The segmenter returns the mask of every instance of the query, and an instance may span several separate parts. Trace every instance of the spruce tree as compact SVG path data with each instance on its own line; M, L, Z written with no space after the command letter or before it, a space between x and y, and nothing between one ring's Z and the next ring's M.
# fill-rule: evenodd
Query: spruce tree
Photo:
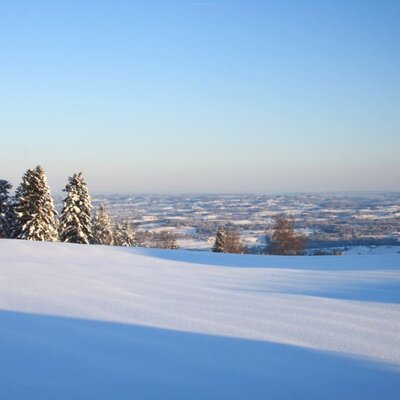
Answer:
M63 207L60 218L59 227L60 240L64 242L72 243L89 244L92 238L91 219L91 208L92 210L91 199L88 190L87 185L82 176L81 172L68 178L68 183L64 190L67 194L63 202Z
M41 166L37 166L36 168L27 170L23 177L22 182L17 191L17 202L15 208L18 218L18 233L17 237L21 239L39 241L56 241L58 237L56 218L57 213L55 210L53 200L51 196L45 172Z
M122 246L122 226L120 223L116 222L114 225L113 230L113 245L116 246Z
M11 201L9 195L9 190L11 190L12 186L7 180L0 179L0 238L6 238L10 237L10 230L11 230L9 218L10 214Z
M130 223L126 221L122 223L122 225L118 223L116 223L114 229L114 245L117 246L134 247L138 247L138 244L136 240L135 233Z
M223 227L219 227L217 233L214 246L212 250L214 252L225 253L226 251L225 247L226 243L226 233Z
M108 208L106 203L101 203L98 208L93 219L92 226L92 232L93 236L92 241L93 244L109 245L113 245L113 234L112 223L110 218L108 214Z
M17 203L15 197L11 197L9 200L8 204L5 211L4 224L6 236L4 237L11 238L15 238L17 235L17 229L19 224L18 221L18 216L16 212L15 207Z

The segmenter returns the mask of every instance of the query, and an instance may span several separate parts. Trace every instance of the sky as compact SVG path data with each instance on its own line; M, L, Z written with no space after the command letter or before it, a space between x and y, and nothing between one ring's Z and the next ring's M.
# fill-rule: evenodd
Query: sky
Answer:
M400 190L400 0L322 0L308 1L196 0L190 1L56 0L0 0L0 177L18 185L25 170L41 164L45 169L53 192L59 192L73 173L83 171L91 191L98 193L245 193L353 191L364 190Z

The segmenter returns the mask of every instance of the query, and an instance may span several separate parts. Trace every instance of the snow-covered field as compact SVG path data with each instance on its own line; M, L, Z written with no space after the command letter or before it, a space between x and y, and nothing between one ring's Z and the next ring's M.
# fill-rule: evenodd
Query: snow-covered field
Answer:
M329 399L399 399L400 392L400 254L336 257L289 257L212 254L208 252L175 251L0 240L0 400L93 399Z
M375 255L382 254L394 254L396 253L400 255L400 246L354 246L349 248L342 253L345 255L360 255L377 254Z

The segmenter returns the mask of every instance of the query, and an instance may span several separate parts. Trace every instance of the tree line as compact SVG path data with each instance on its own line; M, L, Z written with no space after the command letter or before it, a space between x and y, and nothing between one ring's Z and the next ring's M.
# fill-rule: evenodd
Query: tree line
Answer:
M68 177L68 182L64 190L66 194L59 218L52 199L45 171L40 165L33 169L28 169L23 176L21 184L17 188L14 196L10 196L11 184L5 180L0 180L0 238L8 238L38 241L60 241L68 243L113 245L122 246L137 246L134 229L128 222L113 224L108 214L107 204L100 204L92 218L91 214L92 210L91 198L85 181L81 172Z
M45 172L41 165L33 169L28 169L23 176L21 184L17 187L14 196L10 196L11 185L8 181L0 179L0 238L8 238L38 241L59 241L69 243L110 245L136 247L142 245L137 239L132 225L126 221L122 223L113 223L109 216L107 204L101 202L92 217L92 207L91 199L87 185L81 173L74 174L68 178L68 182L63 190L67 194L63 200L62 209L59 218L55 208ZM302 254L305 248L305 238L294 231L294 220L283 215L275 217L275 224L272 236L268 238L265 253L270 254L293 255ZM215 241L212 251L222 253L247 253L248 249L243 243L237 231L220 227L216 233ZM168 249L174 249L178 248L175 235L164 231L154 237L153 247Z
M305 237L294 230L294 219L283 214L282 214L275 217L273 232L272 236L265 235L267 244L264 250L264 254L279 255L300 255L304 254L306 243ZM238 232L234 230L219 227L216 236L215 243L212 249L213 252L226 253L238 253L242 254L248 252L248 250L241 240Z

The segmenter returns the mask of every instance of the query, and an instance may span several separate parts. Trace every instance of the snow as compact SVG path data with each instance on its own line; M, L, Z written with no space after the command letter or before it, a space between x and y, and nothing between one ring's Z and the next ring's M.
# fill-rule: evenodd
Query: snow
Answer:
M215 239L214 237L209 238L209 240L197 240L193 238L189 237L184 237L186 238L178 238L176 241L179 249L203 251L207 250L208 251L211 249L214 243Z
M178 229L175 227L171 227L159 226L161 227L154 228L153 227L152 232L156 233L169 232L174 232Z
M252 224L252 221L245 219L243 220L238 220L232 221L232 224L235 225L248 225Z
M400 254L335 257L287 257L215 254L210 252L176 251L7 240L0 240L0 399L86 399L393 399L397 399L400 389Z
M358 255L377 254L375 255L382 254L400 254L400 246L354 246L350 247L344 251L344 255Z

